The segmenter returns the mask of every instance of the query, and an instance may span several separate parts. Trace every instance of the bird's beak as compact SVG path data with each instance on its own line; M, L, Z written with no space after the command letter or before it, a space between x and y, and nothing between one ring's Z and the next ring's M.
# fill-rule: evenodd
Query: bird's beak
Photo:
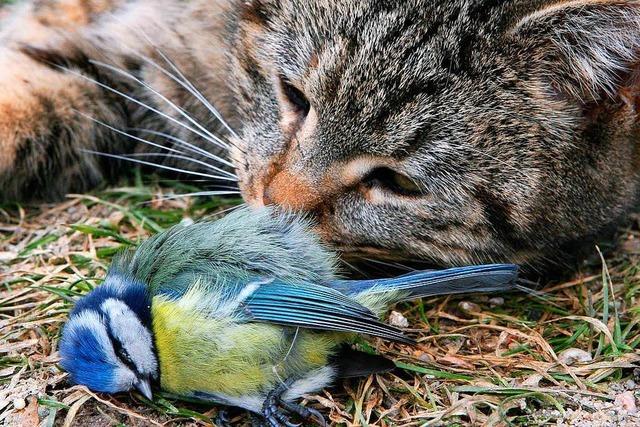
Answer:
M153 398L150 381L149 379L140 379L136 385L135 386L139 392L149 400L152 400Z

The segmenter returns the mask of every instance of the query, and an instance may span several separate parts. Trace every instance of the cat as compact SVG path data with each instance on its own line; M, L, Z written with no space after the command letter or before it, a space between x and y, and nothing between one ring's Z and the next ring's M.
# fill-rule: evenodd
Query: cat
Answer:
M321 237L348 255L398 259L424 259L443 265L497 261L532 263L556 260L577 242L588 241L622 220L635 203L638 190L638 52L640 48L640 2L616 0L188 0L21 0L4 10L0 31L0 191L3 199L57 199L69 192L85 191L120 174L128 166L117 157L134 153L136 159L173 169L189 169L221 185L238 185L246 202L253 205L276 204L314 216ZM141 140L175 149L172 153Z

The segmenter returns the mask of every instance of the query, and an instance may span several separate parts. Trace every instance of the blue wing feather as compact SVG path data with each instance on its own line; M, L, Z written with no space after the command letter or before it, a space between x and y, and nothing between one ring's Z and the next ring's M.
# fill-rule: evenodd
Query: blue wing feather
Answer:
M384 293L394 291L401 291L402 296L401 300L405 300L438 295L449 295L454 294L505 291L517 289L518 266L509 264L494 264L454 268L443 270L415 271L396 278L371 280L339 280L331 282L329 286L343 294L350 295L356 295L364 292L373 293Z
M413 343L411 339L403 335L399 329L381 322L372 311L334 289L321 285L307 283L295 284L290 284L279 282L271 282L260 286L243 304L243 308L248 311L252 320L305 328L366 334L400 342Z

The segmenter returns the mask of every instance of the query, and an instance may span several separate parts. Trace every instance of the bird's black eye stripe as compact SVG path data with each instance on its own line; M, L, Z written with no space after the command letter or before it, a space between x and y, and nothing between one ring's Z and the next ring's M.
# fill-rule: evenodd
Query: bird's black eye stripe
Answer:
M106 328L107 334L113 346L114 351L118 358L130 369L137 374L140 375L140 373L137 367L119 339L114 336L111 326L109 322L106 322Z

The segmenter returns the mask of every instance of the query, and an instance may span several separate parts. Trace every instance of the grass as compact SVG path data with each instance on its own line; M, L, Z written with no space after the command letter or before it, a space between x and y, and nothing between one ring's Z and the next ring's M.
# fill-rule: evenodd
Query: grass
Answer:
M621 410L623 400L639 396L640 354L640 233L635 222L620 232L619 249L601 259L594 247L594 258L570 281L544 284L544 292L536 296L520 294L433 298L396 307L409 321L410 332L420 343L415 347L362 339L362 350L382 352L395 360L397 368L393 373L342 382L318 395L308 396L305 403L321 410L336 425L406 426L421 425L535 425L586 422L600 416L606 425L638 425L640 419ZM60 330L75 299L99 285L114 253L183 220L218 215L239 200L200 198L162 199L172 194L190 192L188 185L156 181L144 184L139 176L131 185L86 195L72 195L60 204L41 206L4 206L0 213L0 421L10 425L210 425L218 409L212 406L178 400L175 396L159 393L151 403L138 394L110 396L95 394L81 387L70 387L58 365L57 348ZM240 424L246 419L239 413L235 418Z

